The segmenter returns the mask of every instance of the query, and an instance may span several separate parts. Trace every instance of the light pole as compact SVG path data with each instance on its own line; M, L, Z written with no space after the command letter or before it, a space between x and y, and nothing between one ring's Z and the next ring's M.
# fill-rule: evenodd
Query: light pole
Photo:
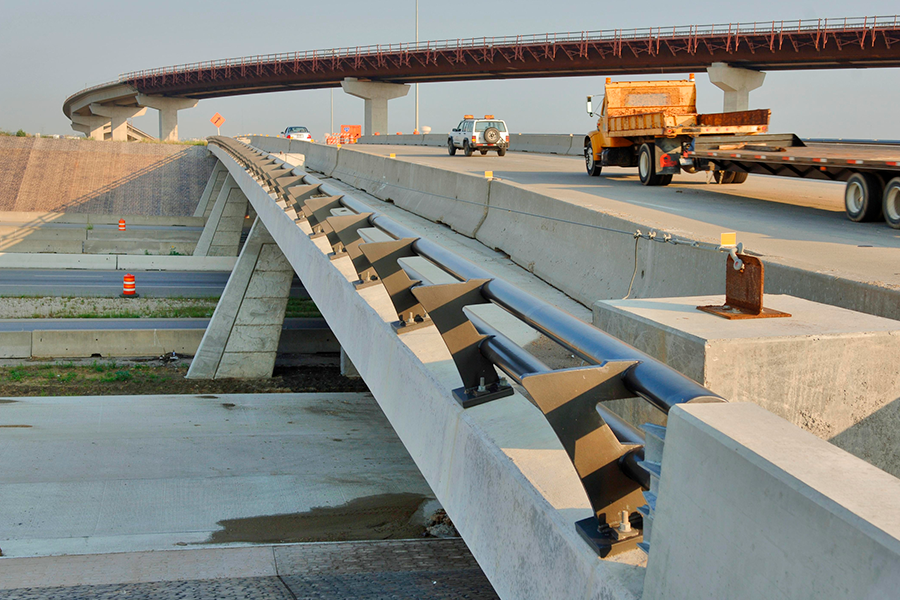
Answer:
M419 84L415 83L415 131L418 132L419 128ZM419 21L418 0L416 0L416 18L415 31L416 35L415 39L416 43L416 51L418 51L419 33Z

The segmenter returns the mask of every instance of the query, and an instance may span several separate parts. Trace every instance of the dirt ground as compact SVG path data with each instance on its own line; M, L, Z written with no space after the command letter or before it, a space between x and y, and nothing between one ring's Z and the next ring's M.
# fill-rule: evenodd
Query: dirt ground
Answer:
M94 361L69 362L51 361L0 367L0 397L53 396L205 394L314 392L363 392L368 391L362 380L343 377L337 366L294 366L276 367L272 379L253 379L191 380L185 379L189 364L186 359L171 362L155 360L138 362Z

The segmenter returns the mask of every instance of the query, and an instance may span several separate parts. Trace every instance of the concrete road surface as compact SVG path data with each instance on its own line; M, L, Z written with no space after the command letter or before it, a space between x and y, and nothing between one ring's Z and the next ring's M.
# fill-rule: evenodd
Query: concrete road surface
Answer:
M379 533L404 532L404 527L434 505L434 496L370 394L346 393L172 396L15 398L0 400L0 453L4 466L0 473L0 541L4 557L42 556L175 549L187 546L301 541L306 536L324 536L333 539L378 539Z
M512 152L501 158L494 154L450 157L445 148L398 146L357 145L353 149L380 155L395 153L398 159L450 170L481 175L489 169L496 177L525 185L543 194L625 218L674 234L691 236L710 241L718 241L720 232L736 231L747 249L766 257L777 257L788 264L855 280L900 288L900 230L891 229L884 222L852 223L843 214L843 183L753 175L742 185L707 184L707 174L678 174L670 186L653 188L640 186L636 169L605 168L599 178L586 175L583 158Z

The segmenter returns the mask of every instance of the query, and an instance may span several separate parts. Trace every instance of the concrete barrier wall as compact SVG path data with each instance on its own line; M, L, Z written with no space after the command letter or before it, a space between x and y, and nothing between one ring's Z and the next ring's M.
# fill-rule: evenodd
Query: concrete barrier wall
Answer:
M27 224L27 226L39 227L44 224L98 224L117 225L119 220L124 218L127 225L133 225L167 227L181 226L190 227L204 227L206 218L189 216L163 216L124 214L102 214L47 212L21 211L0 211L0 226L7 223L20 224Z
M724 254L692 247L639 240L636 270L634 230L651 231L646 225L530 191L527 186L491 179L485 194L480 178L358 151L347 145L339 149L295 141L306 146L305 151L330 150L339 168L327 172L337 179L361 187L382 200L390 199L415 214L450 225L456 231L476 238L487 246L509 254L511 259L589 307L599 300L622 298L627 294L632 275L634 280L630 297L639 298L724 294ZM772 259L766 262L766 292L791 295L900 321L900 291L799 268ZM259 138L263 144L277 138Z
M21 269L73 269L96 270L164 270L187 271L231 271L237 257L204 257L164 255L160 256L134 255L97 255L75 254L36 254L0 253L0 268Z
M0 332L0 358L89 358L95 354L104 358L117 357L154 357L173 352L193 357L206 329L138 329L134 330L44 330L9 332ZM278 354L338 354L340 346L332 333L326 329L288 329L282 331L278 347Z
M897 598L900 576L900 481L750 403L682 405L670 411L643 598L672 600L706 598L752 599L767 598Z
M512 133L510 137L510 150L515 151L583 156L583 134L520 134ZM412 145L442 147L447 146L448 134L435 134L419 135L405 134L401 135L364 136L358 139L358 144L395 145Z
M260 136L248 136L250 144L260 149L274 153L299 154L306 156L304 166L309 169L330 175L337 165L339 148L335 146L291 140L283 138Z

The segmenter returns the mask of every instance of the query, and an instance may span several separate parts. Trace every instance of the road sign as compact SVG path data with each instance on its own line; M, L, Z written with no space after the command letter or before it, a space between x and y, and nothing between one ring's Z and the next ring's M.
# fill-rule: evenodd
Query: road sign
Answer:
M217 112L210 120L212 124L218 128L225 122L225 118L223 117Z

